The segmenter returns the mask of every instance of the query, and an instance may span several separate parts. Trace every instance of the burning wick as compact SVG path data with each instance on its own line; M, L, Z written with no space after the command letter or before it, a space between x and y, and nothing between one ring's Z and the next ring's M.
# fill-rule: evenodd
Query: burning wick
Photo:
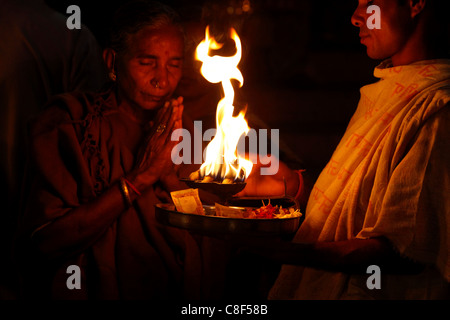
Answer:
M233 117L234 107L234 90L231 81L233 79L237 80L242 88L244 79L241 72L237 67L241 59L242 54L241 41L235 30L231 29L230 36L234 40L236 48L236 53L232 56L210 56L208 51L221 49L224 44L217 43L213 37L210 37L208 25L205 32L205 39L196 47L196 59L202 62L202 66L200 71L206 80L212 83L221 83L225 97L219 101L216 111L216 135L207 146L205 154L205 161L198 171L194 172L189 176L190 180L201 180L205 182L219 181L225 183L243 182L249 176L253 166L253 162L241 157L237 153L237 145L242 135L248 133L250 129L245 118L245 112L241 111L238 116Z

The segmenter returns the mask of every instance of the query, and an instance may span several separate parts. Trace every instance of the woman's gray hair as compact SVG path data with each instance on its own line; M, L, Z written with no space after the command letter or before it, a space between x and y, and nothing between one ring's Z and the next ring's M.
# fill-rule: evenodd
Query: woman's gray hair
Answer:
M117 52L123 52L127 50L129 36L136 33L145 27L148 27L156 29L167 26L178 26L180 33L184 38L184 30L182 26L180 17L177 12L170 7L161 3L155 1L139 0L133 0L122 5L116 12L113 17L112 24L110 31L108 46Z

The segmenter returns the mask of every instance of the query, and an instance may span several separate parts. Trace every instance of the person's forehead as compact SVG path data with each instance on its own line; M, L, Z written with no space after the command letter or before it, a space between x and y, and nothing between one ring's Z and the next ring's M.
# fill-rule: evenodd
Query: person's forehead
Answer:
M174 26L168 26L156 29L149 27L145 27L129 38L129 47L134 54L141 54L150 53L154 55L158 54L183 55L184 46L182 35L179 29Z
M393 7L397 7L405 1L399 0L378 0L373 3L373 4L378 6L381 7L387 7L385 8ZM358 0L357 2L360 4L368 4L368 0Z

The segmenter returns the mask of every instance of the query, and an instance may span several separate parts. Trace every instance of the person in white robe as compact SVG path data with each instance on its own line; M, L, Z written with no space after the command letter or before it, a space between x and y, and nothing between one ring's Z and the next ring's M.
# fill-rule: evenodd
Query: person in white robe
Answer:
M279 243L252 249L256 253L284 263L279 275L269 293L269 299L448 299L450 295L450 169L450 61L443 42L448 38L440 38L443 20L437 18L446 2L439 0L420 0L414 1L380 0L374 3L380 7L381 29L369 29L367 23L369 2L360 0L351 22L360 29L361 42L366 46L369 57L383 61L375 69L374 74L378 81L361 89L361 99L342 139L315 184L310 194L304 220L292 242ZM378 271L378 285L373 287L372 269L373 265Z

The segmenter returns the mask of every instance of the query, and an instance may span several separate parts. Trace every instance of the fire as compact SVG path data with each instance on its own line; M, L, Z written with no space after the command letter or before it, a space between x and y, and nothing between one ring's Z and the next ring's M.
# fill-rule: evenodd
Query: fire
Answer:
M230 183L234 181L244 181L249 175L253 166L252 162L244 158L240 157L237 153L237 145L241 136L248 133L250 129L245 118L245 112L241 111L238 116L233 117L234 107L234 91L231 80L233 79L237 80L242 88L244 79L238 67L242 54L241 41L235 30L231 28L230 37L234 40L236 48L236 53L232 56L210 56L210 50L216 50L222 48L223 45L216 42L214 38L210 37L209 31L209 27L206 27L205 38L198 46L196 50L196 59L202 62L202 66L200 70L205 79L212 83L221 83L223 88L224 96L218 103L216 113L216 134L207 147L205 153L205 161L198 172L201 179L219 180L225 183Z

